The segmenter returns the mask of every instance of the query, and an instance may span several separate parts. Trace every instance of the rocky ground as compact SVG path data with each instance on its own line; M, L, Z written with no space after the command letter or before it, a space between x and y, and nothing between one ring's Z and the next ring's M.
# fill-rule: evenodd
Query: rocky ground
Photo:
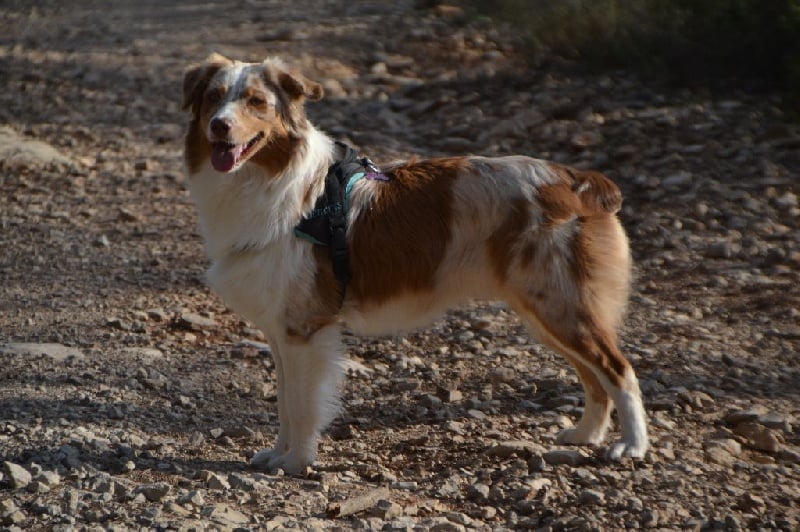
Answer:
M800 525L800 363L800 211L796 186L800 164L800 130L784 116L775 97L732 88L724 95L654 87L622 71L590 76L563 65L536 70L521 63L515 34L444 7L417 10L408 2L237 0L159 2L10 0L0 13L0 298L0 524L10 530L365 528L391 530L535 529L539 530L674 529L797 529ZM187 117L179 108L182 70L213 51L252 61L278 53L326 85L327 97L309 110L315 123L379 161L416 154L527 154L602 169L621 185L626 201L621 217L630 234L638 277L622 341L641 378L654 446L646 459L608 464L599 449L557 447L553 435L578 419L583 399L580 386L566 363L530 341L516 319L499 304L478 304L452 313L425 331L391 338L347 339L351 356L369 371L353 371L344 388L345 411L323 436L318 464L302 476L250 470L246 460L276 435L275 383L268 346L250 325L228 311L203 283L205 259L181 168L181 135Z

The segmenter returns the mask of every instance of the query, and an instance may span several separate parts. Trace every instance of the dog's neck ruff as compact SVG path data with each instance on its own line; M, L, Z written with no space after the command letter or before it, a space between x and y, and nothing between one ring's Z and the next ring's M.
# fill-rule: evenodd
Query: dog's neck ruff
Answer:
M351 277L349 263L349 253L347 241L347 214L349 210L350 196L354 185L362 179L385 181L390 180L367 157L359 158L354 150L344 143L336 142L344 154L342 158L329 167L326 177L323 194L318 198L312 211L303 218L294 230L297 237L308 241L315 245L328 247L331 255L334 273L340 285L341 300L344 300L346 287Z

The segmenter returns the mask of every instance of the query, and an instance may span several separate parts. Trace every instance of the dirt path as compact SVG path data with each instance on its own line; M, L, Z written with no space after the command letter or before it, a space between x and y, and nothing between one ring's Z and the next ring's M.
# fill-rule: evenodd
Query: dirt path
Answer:
M737 92L715 99L702 92L658 90L624 73L592 76L523 67L514 52L514 35L437 10L412 10L410 2L275 1L83 2L73 6L55 1L6 1L0 15L0 126L0 193L0 462L0 526L12 529L165 528L362 528L395 530L688 528L695 529L796 529L800 524L800 360L800 212L796 185L800 170L800 132L785 119L772 97ZM626 201L622 217L631 237L638 275L623 343L639 374L651 419L653 450L644 461L608 464L600 450L554 447L555 432L577 420L582 402L579 384L565 363L529 341L515 318L498 305L483 304L456 311L427 330L401 337L367 340L348 338L350 355L373 372L347 379L344 412L323 437L319 462L307 475L291 478L249 470L245 461L276 436L275 383L261 335L222 306L203 284L205 259L181 169L181 136L187 117L179 108L182 70L214 51L250 61L279 54L324 84L328 97L308 110L314 122L333 135L351 141L377 161L408 155L523 153L604 170L622 186ZM389 490L356 516L329 518L325 508L383 487ZM47 162L48 152L25 141L44 141L70 161Z

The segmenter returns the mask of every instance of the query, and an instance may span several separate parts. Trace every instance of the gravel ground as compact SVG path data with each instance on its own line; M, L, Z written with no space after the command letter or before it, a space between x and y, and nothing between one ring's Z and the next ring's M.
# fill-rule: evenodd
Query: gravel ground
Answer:
M412 9L412 2L276 1L80 2L8 0L0 13L0 306L0 525L9 530L224 529L347 529L420 530L797 529L800 525L800 363L800 240L797 180L800 169L800 130L783 115L774 97L731 88L724 96L650 86L623 71L589 76L560 65L538 70L522 65L514 33L460 16L456 8ZM301 476L251 470L246 460L277 435L275 382L268 345L253 327L228 311L204 285L205 258L181 168L182 131L188 117L179 110L182 71L212 51L252 61L279 54L325 84L327 98L308 109L314 123L380 161L411 155L522 153L604 170L622 186L626 202L621 217L631 237L637 279L622 343L639 374L650 418L653 449L643 461L604 462L601 449L557 447L554 434L578 420L583 401L579 383L565 362L529 340L516 318L499 304L477 304L451 313L428 329L407 336L373 339L346 337L354 367L344 389L345 410L323 436L318 464Z

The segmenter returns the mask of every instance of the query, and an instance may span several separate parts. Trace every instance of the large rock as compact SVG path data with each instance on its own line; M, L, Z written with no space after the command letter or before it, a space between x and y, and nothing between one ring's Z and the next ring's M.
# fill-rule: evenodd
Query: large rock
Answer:
M0 345L0 352L14 355L29 356L35 356L39 357L44 356L51 358L54 362L63 362L70 358L79 359L83 358L84 354L80 350L56 343L8 343L10 344Z
M38 140L28 139L19 135L16 131L7 126L1 126L0 131L0 162L6 162L13 165L38 167L50 164L72 164L71 160L49 144Z
M3 470L6 478L13 489L19 489L24 488L30 484L32 480L32 475L25 468L15 463L7 461L3 463Z

